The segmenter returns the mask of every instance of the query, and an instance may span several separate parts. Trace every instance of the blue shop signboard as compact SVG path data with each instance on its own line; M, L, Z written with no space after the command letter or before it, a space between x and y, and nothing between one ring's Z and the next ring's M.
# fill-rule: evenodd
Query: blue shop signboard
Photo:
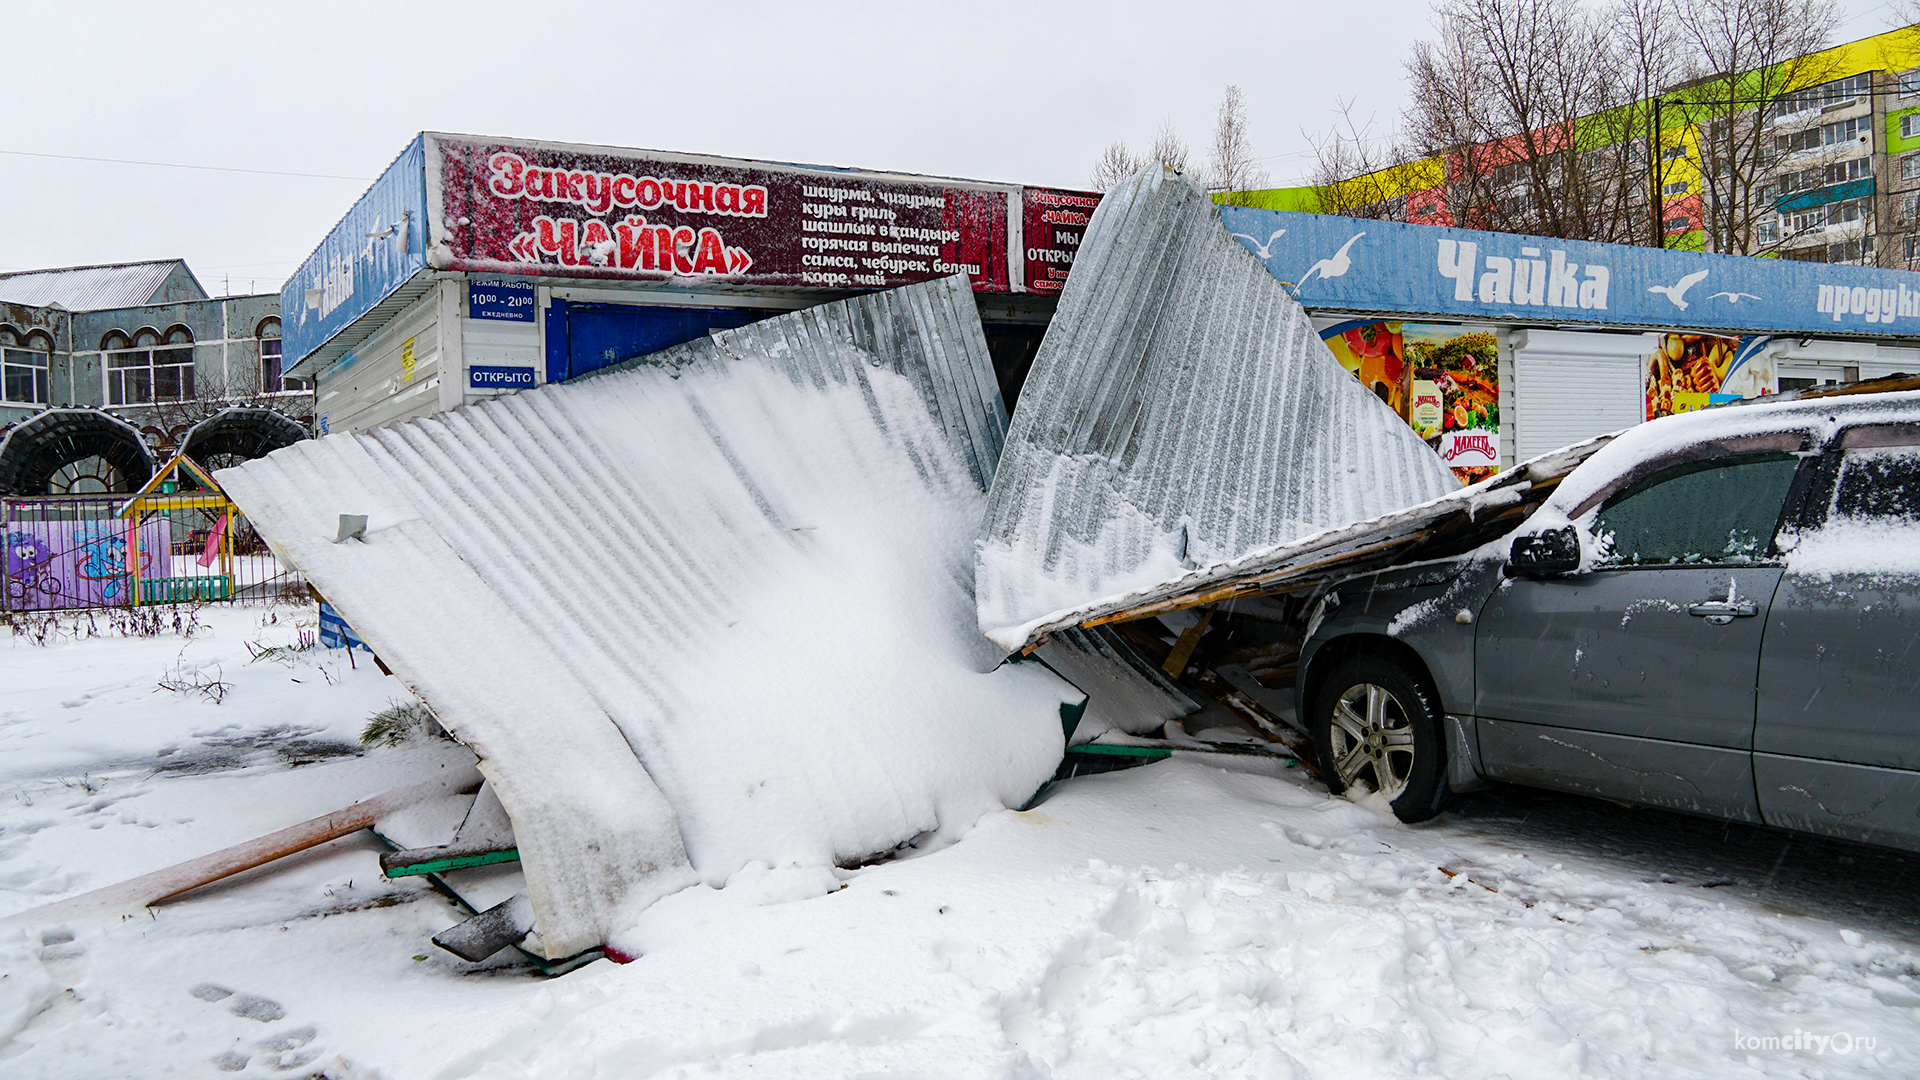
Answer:
M535 322L535 286L531 280L504 280L475 280L470 283L468 291L469 318L502 321Z
M280 305L286 365L291 368L427 267L427 227L423 140L417 136L360 198L282 288Z
M1465 321L1689 329L1735 334L1844 335L1889 339L1920 337L1920 275L1909 271L1668 250L1238 207L1222 207L1225 227L1311 310L1450 317Z
M487 366L475 365L469 367L469 388L479 390L506 390L529 389L536 385L534 368L530 366Z

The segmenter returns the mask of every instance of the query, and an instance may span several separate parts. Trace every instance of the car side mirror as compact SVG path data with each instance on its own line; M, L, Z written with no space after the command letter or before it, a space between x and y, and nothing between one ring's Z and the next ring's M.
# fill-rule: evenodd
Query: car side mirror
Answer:
M1543 577L1572 573L1581 565L1581 551L1577 532L1573 526L1569 525L1516 537L1510 547L1510 557L1505 568L1507 576Z

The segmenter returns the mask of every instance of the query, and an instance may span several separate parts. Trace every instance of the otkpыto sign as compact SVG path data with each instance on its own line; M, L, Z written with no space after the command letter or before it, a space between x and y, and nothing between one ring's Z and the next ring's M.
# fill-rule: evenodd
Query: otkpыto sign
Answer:
M510 366L476 366L469 367L469 388L481 390L505 390L533 388L536 384L535 373L533 367Z

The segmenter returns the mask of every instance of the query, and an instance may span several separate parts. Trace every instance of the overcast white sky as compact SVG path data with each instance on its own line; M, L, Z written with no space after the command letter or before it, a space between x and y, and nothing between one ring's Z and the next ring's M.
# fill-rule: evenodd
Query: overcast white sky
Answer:
M21 152L373 178L419 129L539 138L939 174L1037 185L1083 186L1095 155L1115 137L1143 147L1166 117L1202 156L1225 84L1244 88L1255 145L1279 184L1309 168L1307 131L1325 130L1342 98L1389 131L1405 100L1400 64L1412 39L1429 34L1426 0L1228 5L1218 8L1113 0L1103 3L783 3L349 2L174 5L0 0L7 54L0 76L8 118L0 155L0 270L185 256L211 292L275 291L366 185L363 181L205 171L21 156ZM1834 32L1839 42L1886 29L1885 0L1842 0L1850 20Z

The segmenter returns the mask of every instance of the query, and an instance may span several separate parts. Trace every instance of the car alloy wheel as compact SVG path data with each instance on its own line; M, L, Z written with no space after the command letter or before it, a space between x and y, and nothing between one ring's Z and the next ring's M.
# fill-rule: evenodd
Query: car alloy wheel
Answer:
M1441 709L1429 683L1398 659L1363 652L1337 662L1324 676L1316 679L1308 718L1321 774L1335 795L1360 786L1383 795L1400 821L1412 823L1426 820L1438 813L1448 792L1445 776L1445 750L1441 737Z
M1373 683L1361 683L1348 687L1334 702L1329 744L1330 758L1344 786L1364 783L1391 802L1405 792L1415 764L1415 739L1407 709L1388 689Z

